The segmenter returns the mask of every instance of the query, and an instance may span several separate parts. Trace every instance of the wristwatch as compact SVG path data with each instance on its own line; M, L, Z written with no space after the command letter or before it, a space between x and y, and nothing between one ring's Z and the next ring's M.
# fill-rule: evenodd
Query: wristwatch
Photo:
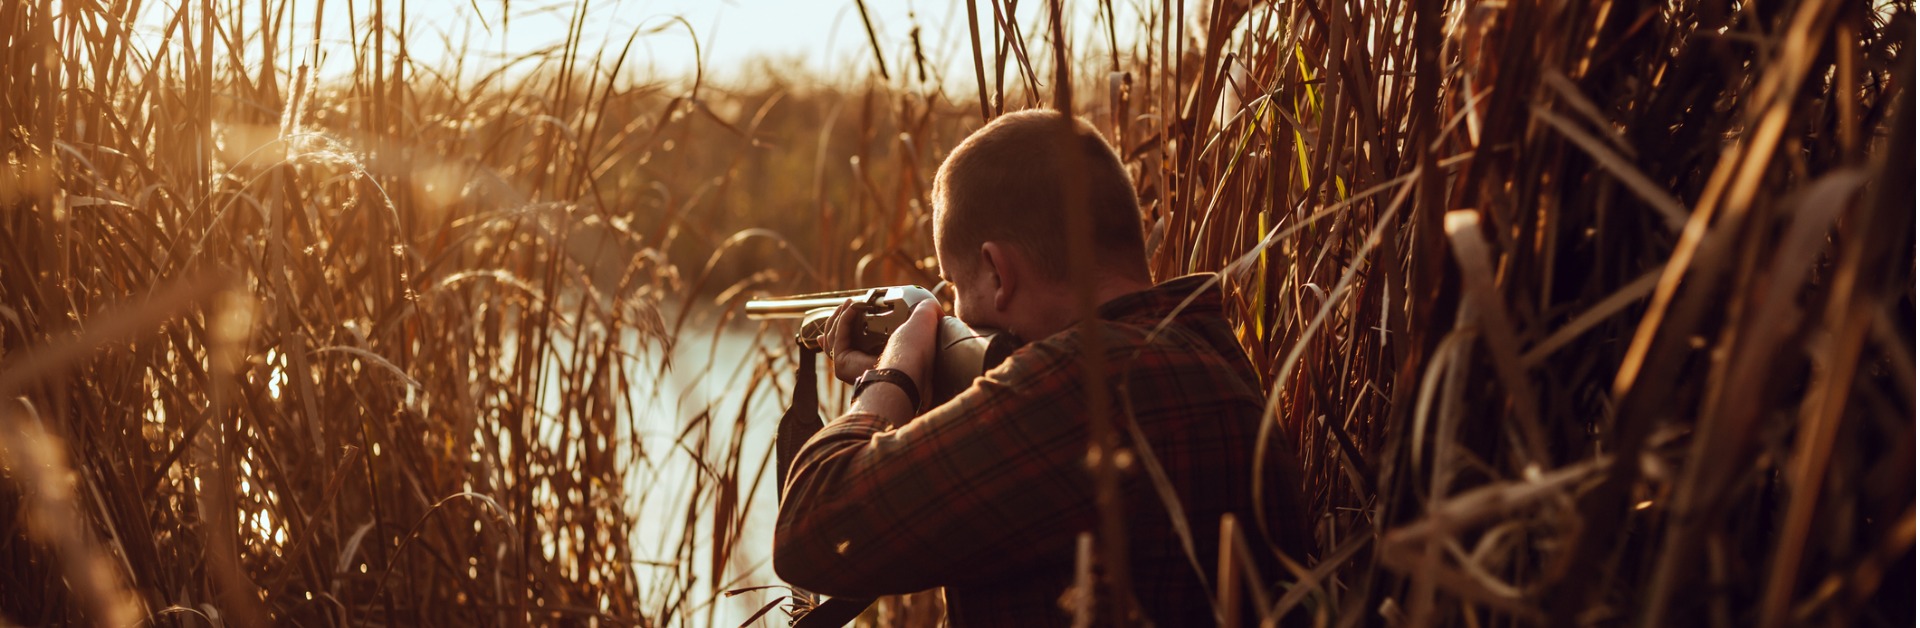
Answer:
M855 382L852 395L856 400L864 389L873 384L880 383L890 383L900 388L906 393L907 397L915 412L920 409L920 400L917 384L904 372L898 369L884 368L886 369L868 369Z

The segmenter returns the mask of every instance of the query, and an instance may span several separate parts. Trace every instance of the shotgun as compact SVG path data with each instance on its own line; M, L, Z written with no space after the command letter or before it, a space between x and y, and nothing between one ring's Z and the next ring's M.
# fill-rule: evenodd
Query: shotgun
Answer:
M877 356L892 333L905 323L915 306L922 301L936 299L933 293L915 284L754 299L745 304L746 315L753 320L799 318L801 323L795 335L795 343L802 349L820 351L830 317L837 306L851 298L865 304L864 325L853 341L854 348ZM974 379L1003 360L1022 344L1010 334L997 330L972 328L954 316L942 316L939 326L930 407L944 403L971 385Z

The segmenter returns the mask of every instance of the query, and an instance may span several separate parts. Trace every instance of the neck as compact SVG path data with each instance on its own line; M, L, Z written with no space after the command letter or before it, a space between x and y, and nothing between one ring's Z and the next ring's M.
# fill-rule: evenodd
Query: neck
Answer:
M1082 320L1080 303L1080 288L1070 284L1062 284L1047 291L1052 297L1049 303L1034 313L1030 330L1023 330L1035 335L1025 337L1029 339L1043 338L1068 329ZM1099 306L1121 296L1148 289L1152 286L1151 281L1141 278L1101 275L1092 285L1092 301L1085 312L1085 316L1093 316Z

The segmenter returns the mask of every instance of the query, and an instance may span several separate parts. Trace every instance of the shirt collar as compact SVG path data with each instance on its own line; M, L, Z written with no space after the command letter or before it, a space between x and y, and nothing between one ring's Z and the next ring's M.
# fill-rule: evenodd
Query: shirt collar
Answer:
M1096 312L1101 319L1120 320L1143 315L1161 317L1178 310L1182 313L1218 312L1221 308L1221 286L1217 273L1197 273L1183 276L1160 283L1148 289L1120 296L1110 300L1100 306Z

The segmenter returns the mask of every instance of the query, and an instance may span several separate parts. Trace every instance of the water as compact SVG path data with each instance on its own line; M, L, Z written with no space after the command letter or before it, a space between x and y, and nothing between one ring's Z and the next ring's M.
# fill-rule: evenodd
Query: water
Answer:
M771 452L777 422L788 401L780 392L791 388L793 375L782 332L737 324L716 328L711 317L696 313L674 348L669 372L654 382L631 382L641 442L649 462L629 471L627 507L639 517L630 541L648 609L670 605L684 586L691 586L675 618L691 625L736 626L787 591L782 588L759 589L728 597L722 591L779 584L770 564L776 490ZM717 578L714 551L717 516L740 517L733 554L719 562ZM723 514L716 483L732 466L738 474L738 502ZM696 474L705 475L704 489L695 495ZM690 511L699 518L689 527Z

